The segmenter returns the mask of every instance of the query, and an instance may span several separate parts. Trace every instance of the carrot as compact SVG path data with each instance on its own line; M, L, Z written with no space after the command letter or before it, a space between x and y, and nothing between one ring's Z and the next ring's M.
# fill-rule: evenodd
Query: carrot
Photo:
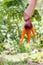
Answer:
M27 33L28 38L28 42L30 42L31 36L31 30L28 30Z
M26 33L27 33L28 38L28 42L30 42L31 36L31 31L33 34L35 39L37 36L35 32L33 26L32 29L28 30L25 29L25 27L22 31L20 42L20 46L22 46L22 42Z
M35 32L33 26L31 30L34 36L35 39L37 36Z
M20 42L20 45L22 45L22 42L26 33L26 31L25 27L22 31Z

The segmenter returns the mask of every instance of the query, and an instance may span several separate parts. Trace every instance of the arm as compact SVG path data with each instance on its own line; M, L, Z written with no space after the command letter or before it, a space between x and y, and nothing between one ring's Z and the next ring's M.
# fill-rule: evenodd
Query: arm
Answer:
M31 0L31 1L29 5L24 12L24 19L27 18L31 18L34 12L35 7L37 2L37 0Z

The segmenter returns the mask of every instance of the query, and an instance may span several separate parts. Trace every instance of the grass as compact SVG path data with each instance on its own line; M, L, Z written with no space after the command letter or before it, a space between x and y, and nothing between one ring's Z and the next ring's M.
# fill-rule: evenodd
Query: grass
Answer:
M3 55L2 58L3 56L6 60L6 62L0 62L0 65L27 65L27 60L30 59L34 62L32 63L43 63L43 52L38 52L30 55L27 53L21 53L13 55ZM19 60L19 61L15 59L18 58ZM27 58L24 58L25 57ZM13 62L13 60L14 60L14 61Z

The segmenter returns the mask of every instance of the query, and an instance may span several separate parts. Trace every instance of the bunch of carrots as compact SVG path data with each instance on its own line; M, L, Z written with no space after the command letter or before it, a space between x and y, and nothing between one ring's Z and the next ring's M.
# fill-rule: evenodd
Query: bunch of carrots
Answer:
M26 23L23 30L22 31L20 42L20 45L22 45L22 42L24 38L24 37L26 33L28 37L28 41L30 44L31 36L32 32L34 36L35 39L37 37L36 33L32 24L30 20L34 12L35 7L37 2L37 0L31 0L29 5L27 7L24 12L24 19L26 22Z

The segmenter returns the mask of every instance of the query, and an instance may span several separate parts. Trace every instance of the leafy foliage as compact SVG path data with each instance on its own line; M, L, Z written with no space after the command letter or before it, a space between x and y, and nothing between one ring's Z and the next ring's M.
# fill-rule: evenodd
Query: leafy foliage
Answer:
M24 46L21 47L23 48L20 48L19 43L21 35L21 29L23 28L24 22L23 17L23 13L28 2L28 0L27 1L25 0L2 0L4 1L0 2L0 43L6 43L7 45L7 43L11 44L9 45L14 44L14 48L16 48L16 50L21 52L26 51ZM32 16L31 20L34 21L34 18L38 23L38 24L34 24L34 26L38 25L36 26L38 26L38 28L36 27L35 27L36 29L37 31L38 29L40 26L39 20L41 23L41 16L38 10L39 9L35 9L33 17ZM38 39L40 37L41 33L37 32L38 35L39 33L39 35ZM1 48L3 48L3 46L4 44L3 44ZM22 51L19 50L22 49ZM23 21L23 22L22 23L22 21ZM33 23L34 23L34 22L33 21ZM15 46L15 44L16 44L16 45Z

